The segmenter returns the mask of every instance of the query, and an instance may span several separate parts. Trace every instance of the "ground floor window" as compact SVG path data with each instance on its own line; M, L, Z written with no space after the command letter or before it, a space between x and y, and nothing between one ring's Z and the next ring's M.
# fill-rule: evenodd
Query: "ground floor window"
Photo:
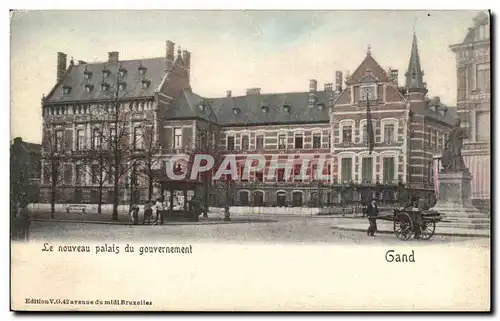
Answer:
M285 192L278 192L277 195L277 206L286 206L286 196Z
M239 196L239 201L240 205L244 206L248 206L249 204L249 195L248 191L240 191Z
M77 189L74 190L73 201L76 203L81 203L83 199L83 194L82 190L77 188Z
M264 197L263 192L261 191L255 191L253 197L253 205L256 206L261 206L263 205Z
M292 197L292 203L294 207L301 207L303 203L303 197L302 192L296 191L297 192L293 192Z

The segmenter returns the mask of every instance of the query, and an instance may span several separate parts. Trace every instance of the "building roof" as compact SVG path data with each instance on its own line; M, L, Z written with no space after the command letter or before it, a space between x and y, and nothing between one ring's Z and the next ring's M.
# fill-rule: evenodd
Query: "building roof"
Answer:
M414 113L440 121L452 126L454 126L458 117L457 111L455 107L450 107L438 102L437 105L438 107L436 112L434 109L433 104L429 103L430 104L412 104L411 109ZM442 111L446 109L446 113L443 116Z
M117 86L117 74L119 68L123 68L126 72L124 77L119 80L126 85L123 91L120 91L120 97L144 97L153 96L157 87L160 85L165 74L165 57L129 60L124 60L117 63L104 62L92 63L87 64L83 63L76 65L71 64L62 79L54 88L45 99L45 102L57 102L85 100L108 99L113 97L114 90ZM101 87L101 82L105 82L110 85L110 92L103 91ZM139 73L139 66L146 67L144 76ZM110 74L104 79L103 69L109 70ZM93 85L93 89L88 93L86 89L87 84ZM150 81L149 85L143 89L143 80ZM64 90L65 85L69 87L71 91L65 95ZM84 72L91 73L91 79L87 80Z
M411 51L410 58L407 71L405 74L406 80L405 84L406 88L419 89L424 89L425 85L423 81L423 76L424 74L421 67L420 59L419 55L418 48L416 33L414 33L413 38Z
M365 78L370 76L375 78L377 81L384 82L389 82L389 77L387 73L373 57L369 49L365 58L351 76L347 79L346 84L348 85L357 83L362 82Z
M210 119L210 109L202 110L199 105L206 100L211 106L215 120L218 124L226 126L237 125L245 125L250 124L255 125L318 122L329 123L328 101L326 91L316 91L317 98L315 107L309 107L309 92L274 93L272 94L249 94L245 96L214 98L205 99L186 88L177 100L174 107L166 115L166 119L179 118L187 118L196 117L206 119Z

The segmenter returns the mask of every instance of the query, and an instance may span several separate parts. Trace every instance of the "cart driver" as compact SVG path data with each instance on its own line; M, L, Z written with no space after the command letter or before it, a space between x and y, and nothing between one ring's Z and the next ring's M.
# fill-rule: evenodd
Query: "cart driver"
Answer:
M370 236L375 236L375 232L377 231L376 216L378 215L379 211L375 200L374 198L368 206L366 210L369 223L369 227L367 231L367 235Z

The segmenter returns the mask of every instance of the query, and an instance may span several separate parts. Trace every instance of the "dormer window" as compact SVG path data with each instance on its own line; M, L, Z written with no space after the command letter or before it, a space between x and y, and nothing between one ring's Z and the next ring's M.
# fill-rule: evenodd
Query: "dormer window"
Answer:
M146 74L147 68L141 65L138 68L139 73L142 77L143 76Z
M360 101L373 100L377 99L377 95L376 86L375 84L371 85L367 85L361 86L360 91L360 98L359 96Z
M240 109L236 107L234 108L233 109L233 115L238 115L240 113Z
M287 104L286 103L283 107L283 109L286 113L290 113L291 109L291 105Z
M108 83L104 82L101 84L101 90L104 91L108 91L110 87L110 85Z
M70 94L71 92L72 87L68 85L64 85L63 88L63 94L66 95Z
M143 80L142 81L142 86L144 89L149 87L151 81L146 79L145 79Z
M92 79L92 71L87 71L89 70L85 69L84 74L85 79L88 80Z
M269 107L267 106L262 106L261 108L261 112L264 114L268 113L269 109Z
M85 87L86 92L90 92L92 91L94 86L92 85L94 84L86 84Z
M109 77L109 76L111 73L111 71L105 67L102 70L102 74L103 78L105 78Z
M122 91L126 89L126 83L124 82L119 82L118 84L118 88L121 92Z
M205 110L205 105L203 104L199 104L198 107L201 112L204 112Z
M119 75L120 77L124 77L126 75L127 71L124 67L120 66L119 70L118 68Z

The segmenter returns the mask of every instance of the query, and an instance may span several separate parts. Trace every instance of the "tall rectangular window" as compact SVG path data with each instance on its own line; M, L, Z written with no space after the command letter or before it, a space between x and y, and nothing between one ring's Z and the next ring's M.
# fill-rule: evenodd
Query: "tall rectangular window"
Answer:
M281 149L286 149L286 135L283 134L278 136L278 148Z
M142 134L143 132L142 127L138 126L139 127L134 127L133 137L134 149L137 150L142 150L143 148L143 139Z
M295 137L294 148L297 149L302 149L303 147L303 135L301 134L296 134Z
M61 130L57 130L55 133L54 151L59 152L63 151L62 150L63 144L63 131Z
M373 172L373 161L372 157L364 157L362 160L362 181L366 183L370 183L372 182Z
M314 134L313 135L313 148L316 149L321 148L321 135L320 133L316 133Z
M233 136L227 136L227 150L234 150L235 146L235 137Z
M108 144L108 145L110 149L114 148L115 144L115 140L117 135L116 132L116 128L112 127L111 129L110 127L110 140Z
M386 143L390 143L394 142L394 133L395 129L394 125L390 124L386 124L384 127L384 139Z
M438 135L437 131L433 131L432 134L433 132L432 138L431 145L432 143L432 148L433 150L437 150L438 146Z
M482 64L477 64L476 67L476 88L478 89L485 90L489 90L490 88L490 65L489 63L486 63Z
M85 146L85 130L83 129L78 129L77 132L77 142L76 147L78 151L80 151L84 150Z
M257 135L255 139L256 150L260 150L264 149L264 136L262 135Z
M83 183L84 176L84 172L83 165L81 164L76 164L75 167L75 182L78 186L79 185Z
M92 184L97 184L99 183L100 173L100 167L98 164L94 164L92 165L91 166L91 176Z
M345 181L350 182L352 179L352 158L342 158L341 165L341 179L343 183Z
M476 141L490 141L490 112L488 111L477 111L476 114Z
M351 143L352 141L352 127L350 126L344 126L342 130L342 135L344 144L345 143Z
M101 144L101 136L100 132L98 128L94 128L93 130L92 139L92 145L93 149L97 149L100 148Z
M285 180L284 179L285 169L281 168L277 169L277 181L281 182Z
M249 150L249 136L247 135L242 135L241 138L241 149L244 150Z
M174 128L174 147L175 149L179 149L182 148L182 128Z
M383 182L390 182L394 181L395 171L395 162L393 157L387 157L383 158Z
M368 140L367 126L365 123L362 127L362 131L361 134L362 138L361 140L363 144L366 144Z

